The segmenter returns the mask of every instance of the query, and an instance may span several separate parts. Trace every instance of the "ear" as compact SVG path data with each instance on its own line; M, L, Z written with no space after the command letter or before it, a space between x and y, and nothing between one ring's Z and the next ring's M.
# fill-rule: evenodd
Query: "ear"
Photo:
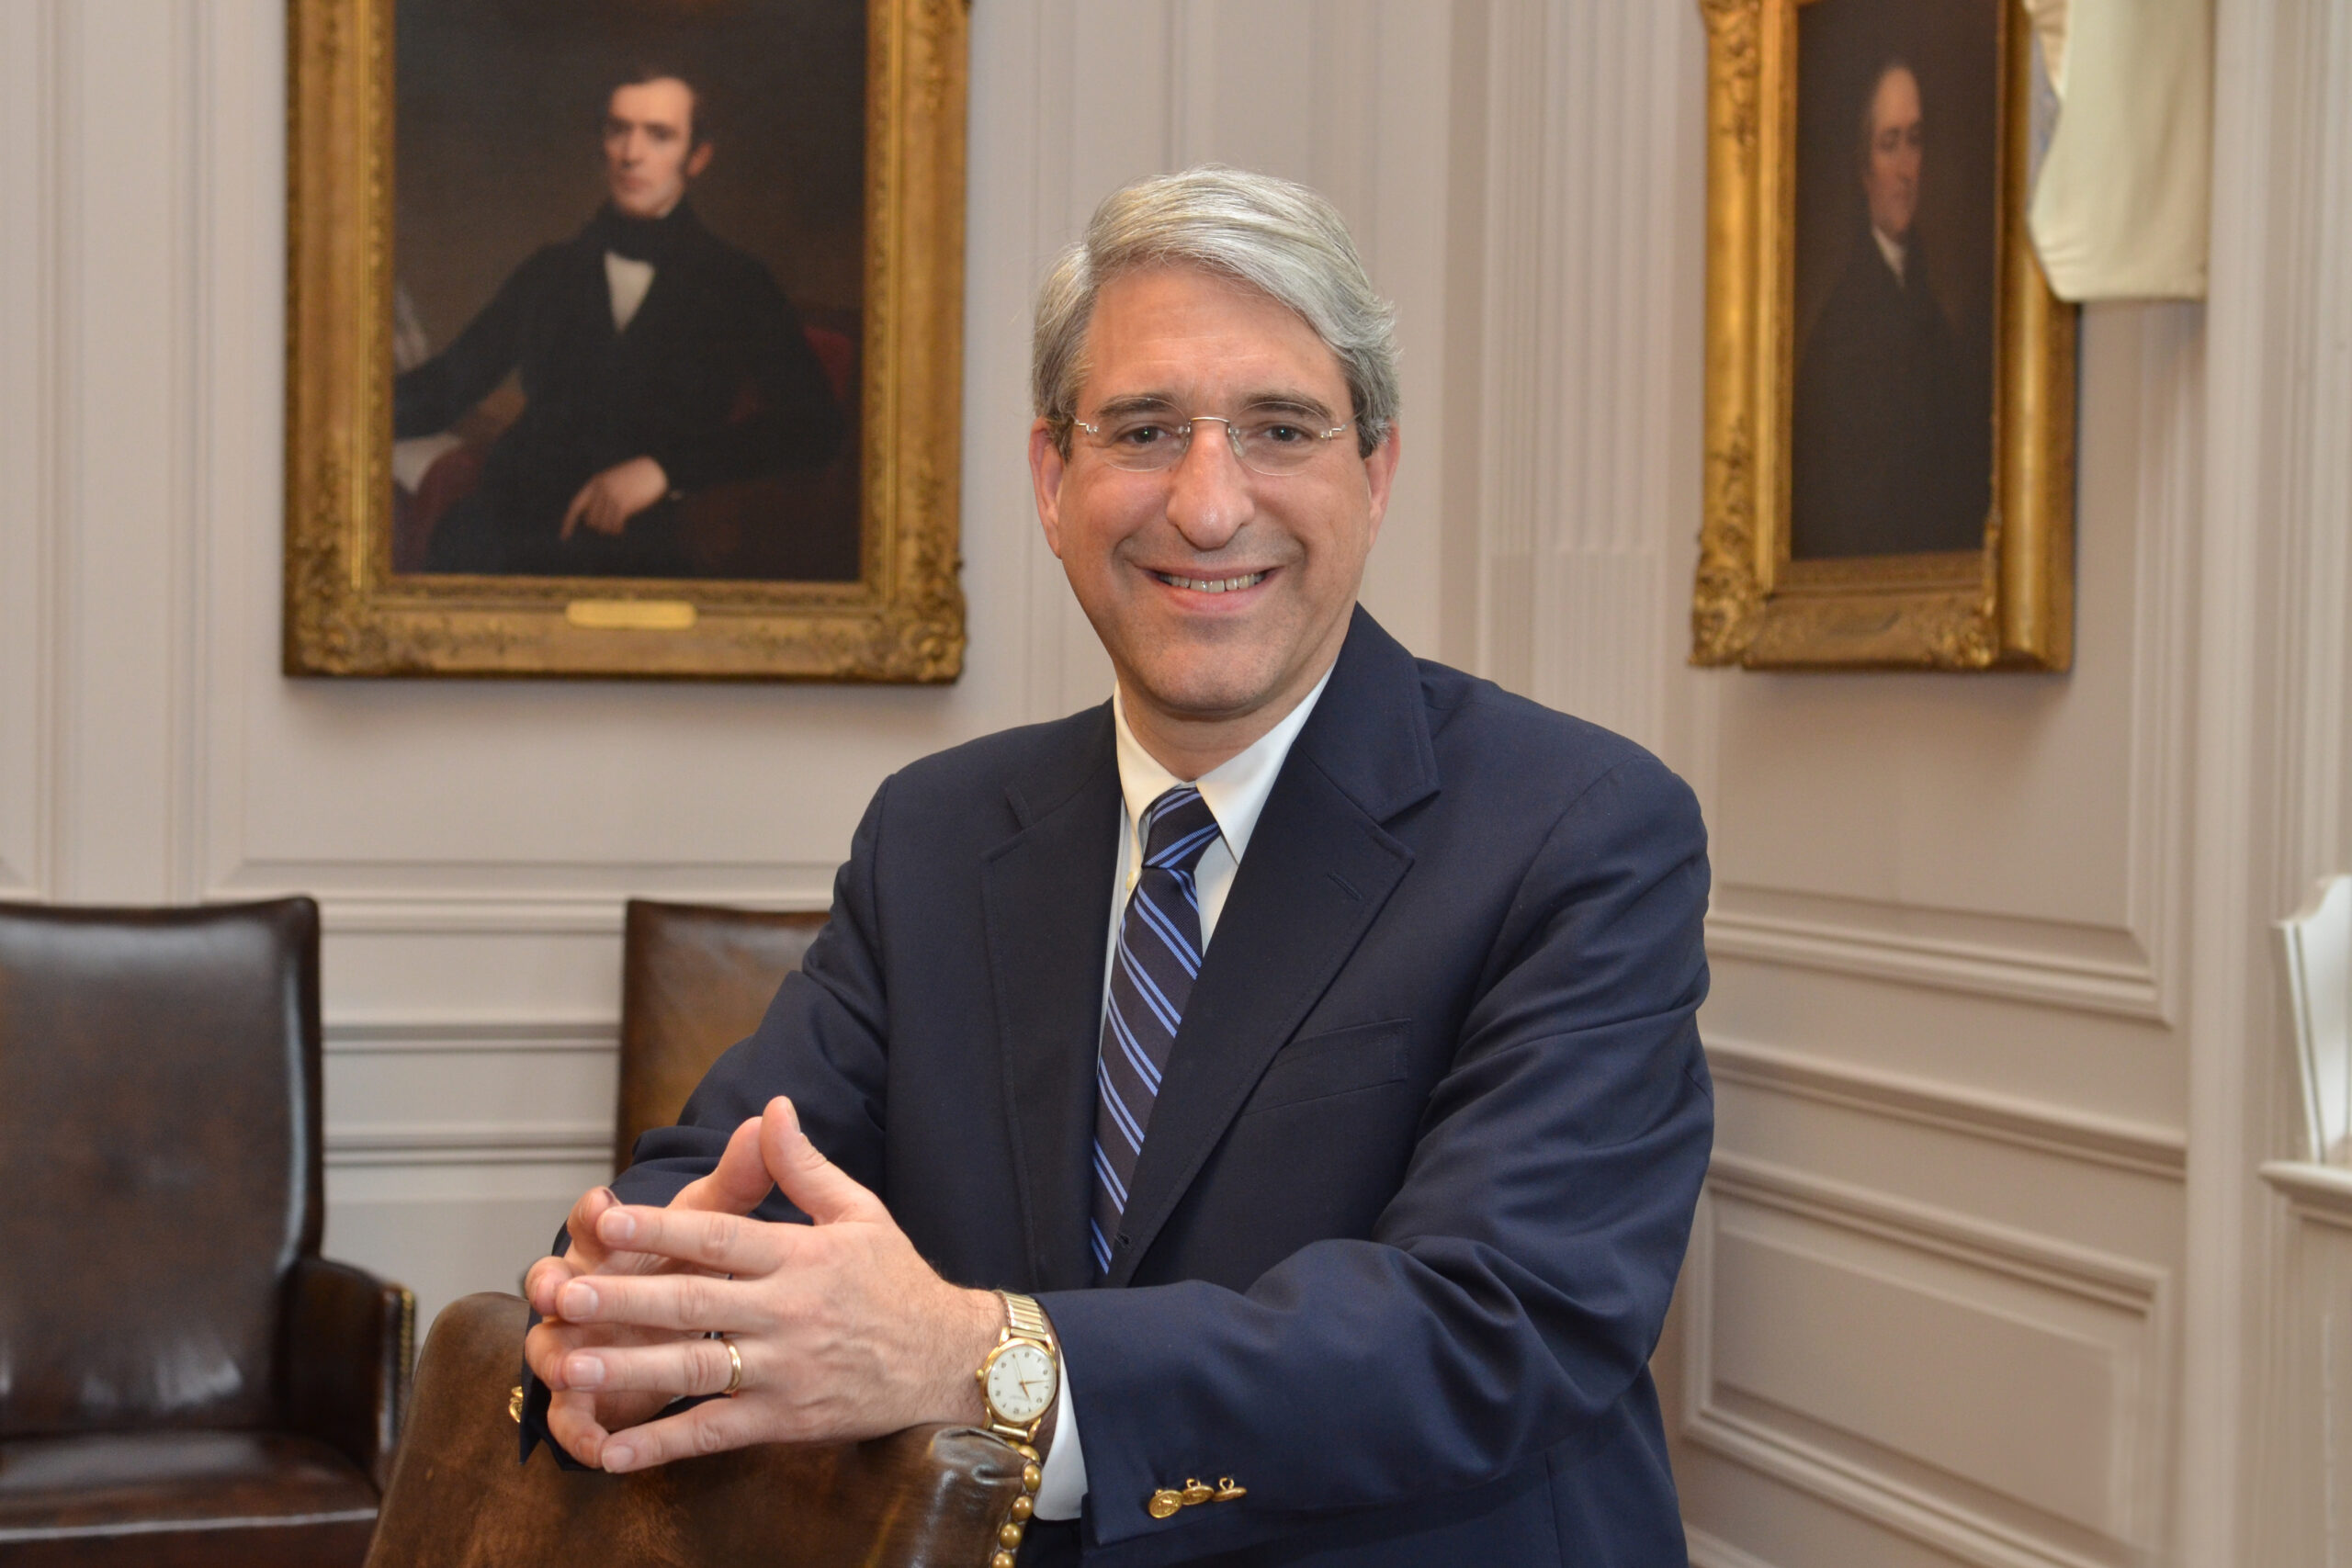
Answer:
M704 141L691 152L684 166L684 172L688 180L699 178L710 163L715 152L715 144L709 141Z
M1391 494L1395 474L1401 454L1401 423L1393 423L1382 443L1363 459L1370 499L1368 545L1376 539Z
M1049 548L1058 559L1062 554L1059 538L1059 493L1069 462L1059 449L1051 426L1042 417L1033 423L1029 444L1029 458L1039 519Z

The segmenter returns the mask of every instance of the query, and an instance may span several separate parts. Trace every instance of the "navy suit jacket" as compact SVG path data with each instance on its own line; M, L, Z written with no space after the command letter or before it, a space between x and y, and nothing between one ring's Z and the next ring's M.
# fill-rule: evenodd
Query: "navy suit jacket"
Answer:
M1109 706L981 739L909 766L876 792L837 881L831 922L753 1033L717 1064L674 1127L648 1134L616 1188L627 1201L660 1202L714 1163L730 1128L783 1092L828 1156L883 1197L917 1247L954 1281L1037 1293L1064 1343L1091 1486L1080 1526L1035 1529L1023 1560L1151 1564L1216 1557L1253 1563L1679 1565L1685 1555L1658 1409L1646 1369L1681 1258L1711 1142L1712 1099L1693 1018L1703 991L1704 835L1689 789L1634 743L1408 654L1359 609L1329 683L1286 759L1233 884L1172 1050L1105 1285L1095 1286L1086 1243L1103 963L1122 805ZM1230 1476L1248 1495L1148 1517L1154 1489Z

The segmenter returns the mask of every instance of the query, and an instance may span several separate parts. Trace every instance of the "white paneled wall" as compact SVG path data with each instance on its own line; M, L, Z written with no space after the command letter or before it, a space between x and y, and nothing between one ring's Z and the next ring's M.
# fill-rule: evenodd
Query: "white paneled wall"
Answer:
M1475 369L1476 538L1448 543L1447 640L1500 678L1648 739L1699 786L1713 828L1714 994L1702 1019L1719 1081L1719 1155L1665 1366L1694 1560L1707 1564L2234 1562L2245 1536L2248 1436L2263 1418L2241 1352L2269 1281L2252 1190L2277 1045L2258 998L2276 872L2247 875L2245 855L2310 859L2275 838L2254 779L2291 743L2327 742L2300 775L2339 823L2342 704L2301 703L2301 723L2271 724L2263 674L2308 665L2290 613L2340 659L2344 519L2313 520L2344 489L2341 445L2263 435L2303 394L2288 340L2240 344L2228 427L2211 420L2207 310L2198 306L2098 306L2083 325L2076 669L2067 677L1699 673L1680 664L1697 502L1704 39L1696 6L1560 0L1476 7L1459 26L1486 59L1481 132L1458 97L1455 209L1479 202L1475 352L1457 340L1448 353ZM2246 265L2301 280L2313 314L2342 297L2342 244L2312 246L2305 214L2345 207L2318 105L2342 102L2343 83L2320 72L2346 8L2222 3L2226 27L2276 52L2275 80L2223 50L2222 99L2242 116L2276 116L2265 183L2237 191ZM2230 534L2205 525L2216 460L2259 468L2247 434L2324 460L2292 534L2315 564L2282 572L2259 491L2230 492ZM2257 311L2266 295L2251 277L2216 312ZM2319 385L2346 363L2322 346Z
M2291 1347L2340 1347L2327 1236L2291 1231L2254 1168L2288 1145L2263 923L2352 849L2344 604L2352 589L2351 0L2218 0L2216 257L2211 305L2099 306L2083 323L2076 668L2069 676L1766 675L1683 665L1700 479L1704 36L1690 0L982 0L974 7L964 502L968 673L949 690L288 680L278 673L284 118L281 0L0 0L0 896L144 901L313 892L326 909L330 1247L412 1282L428 1311L460 1291L507 1285L606 1157L622 899L635 893L820 906L864 800L889 768L968 737L1101 700L1108 669L1035 530L1025 472L1027 296L1046 259L1117 182L1208 157L1272 169L1330 191L1403 314L1407 456L1365 598L1407 643L1634 734L1693 779L1713 828L1718 1164L1662 1371L1696 1562L1719 1567L2316 1562L2331 1492L2270 1416L2321 1419Z

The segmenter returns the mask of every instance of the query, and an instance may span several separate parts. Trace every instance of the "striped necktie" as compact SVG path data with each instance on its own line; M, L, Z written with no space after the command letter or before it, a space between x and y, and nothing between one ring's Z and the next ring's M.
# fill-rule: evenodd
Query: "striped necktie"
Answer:
M1194 868L1221 829L1196 788L1182 784L1159 796L1144 813L1144 863L1122 919L1116 942L1098 1058L1098 1100L1091 1247L1099 1276L1107 1274L1132 1179L1175 1035L1200 967L1204 947Z

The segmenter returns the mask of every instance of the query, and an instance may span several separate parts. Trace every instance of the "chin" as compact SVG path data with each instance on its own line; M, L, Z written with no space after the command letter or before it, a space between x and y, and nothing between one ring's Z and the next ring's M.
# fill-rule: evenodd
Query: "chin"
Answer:
M1233 717L1248 713L1268 700L1276 682L1272 676L1257 671L1237 671L1228 665L1202 668L1140 665L1136 670L1136 683L1157 707L1172 715L1205 720Z

